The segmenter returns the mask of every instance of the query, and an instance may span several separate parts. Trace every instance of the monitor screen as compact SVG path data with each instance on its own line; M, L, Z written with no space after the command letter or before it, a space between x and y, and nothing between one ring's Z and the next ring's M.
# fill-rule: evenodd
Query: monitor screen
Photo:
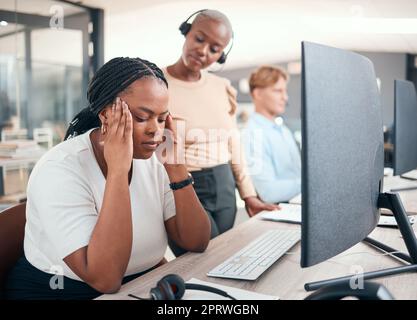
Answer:
M384 162L382 112L374 67L370 60L355 53L318 44L302 42L302 230L301 266L306 267L319 263L336 255L363 240L377 225L380 213L377 204L382 185Z
M417 169L417 103L416 90L414 85L411 81L395 80L394 117L394 144L393 163L394 175L401 175L412 170Z

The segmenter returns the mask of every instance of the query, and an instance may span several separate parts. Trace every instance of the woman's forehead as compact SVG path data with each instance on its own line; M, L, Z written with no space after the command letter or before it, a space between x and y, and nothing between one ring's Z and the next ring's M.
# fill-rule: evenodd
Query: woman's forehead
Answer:
M206 17L194 22L192 26L192 30L203 33L214 41L216 41L225 46L227 45L231 38L232 34L227 25L221 21L213 19Z
M129 107L137 109L137 107L142 106L148 107L150 109L157 109L155 113L159 112L160 107L165 108L168 102L168 91L166 86L161 80L154 78L145 78L134 81L129 87L121 96L129 105Z
M156 95L154 94L162 95L167 94L167 88L165 84L161 79L151 76L147 76L142 78L138 79L128 86L128 87L124 92L126 96L139 95Z

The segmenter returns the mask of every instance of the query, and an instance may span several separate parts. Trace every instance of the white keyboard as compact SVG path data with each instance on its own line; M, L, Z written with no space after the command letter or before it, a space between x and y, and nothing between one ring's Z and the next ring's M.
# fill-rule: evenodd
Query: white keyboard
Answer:
M207 273L207 276L216 277L237 279L246 280L255 280L275 262L300 240L301 236L300 230L296 229L296 230L277 229L268 231L254 240L238 252L224 262Z

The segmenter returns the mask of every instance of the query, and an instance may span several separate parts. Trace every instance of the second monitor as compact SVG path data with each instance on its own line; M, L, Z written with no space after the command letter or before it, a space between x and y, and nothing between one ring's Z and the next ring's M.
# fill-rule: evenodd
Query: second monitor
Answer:
M408 172L417 169L417 99L415 86L411 81L395 80L394 91L395 91L394 106L394 111L393 144L394 148L393 157L393 173L397 176L402 176ZM397 189L394 191L399 191L403 189ZM403 188L407 190L412 188ZM417 185L413 188L416 189Z

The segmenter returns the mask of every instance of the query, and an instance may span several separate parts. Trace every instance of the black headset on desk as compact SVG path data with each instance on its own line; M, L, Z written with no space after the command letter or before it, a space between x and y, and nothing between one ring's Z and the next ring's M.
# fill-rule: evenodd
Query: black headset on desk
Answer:
M347 297L355 297L361 300L390 300L394 299L390 292L381 284L365 281L363 289L354 289L345 283L327 286L323 287L306 297L305 300L338 300ZM168 274L157 282L157 286L151 289L150 294L151 298L142 298L132 294L128 294L128 296L141 300L180 300L183 296L186 290L196 290L209 292L235 300L237 300L224 291L213 287L197 284L191 284L185 283L183 279L179 276L174 274Z
M182 35L186 36L190 30L193 24L188 22L193 16L205 11L209 10L207 9L203 9L195 12L191 15L180 25L179 29ZM227 52L222 52L220 58L216 61L220 64L224 64L226 61L228 55L233 47L234 35L233 30L232 33L231 44Z
M304 299L306 300L339 300L348 297L355 297L361 300L393 300L394 298L387 288L381 284L367 281L364 281L364 287L360 289L359 288L355 289L346 283L337 284L333 285L325 286L319 289Z
M237 300L226 292L222 290L212 287L204 285L198 284L193 284L185 283L183 279L179 276L175 274L168 274L158 281L156 287L152 288L150 292L150 298L142 298L132 294L127 295L136 299L145 300L180 300L183 296L186 290L196 290L209 292L220 295L224 297L230 298L232 300Z

